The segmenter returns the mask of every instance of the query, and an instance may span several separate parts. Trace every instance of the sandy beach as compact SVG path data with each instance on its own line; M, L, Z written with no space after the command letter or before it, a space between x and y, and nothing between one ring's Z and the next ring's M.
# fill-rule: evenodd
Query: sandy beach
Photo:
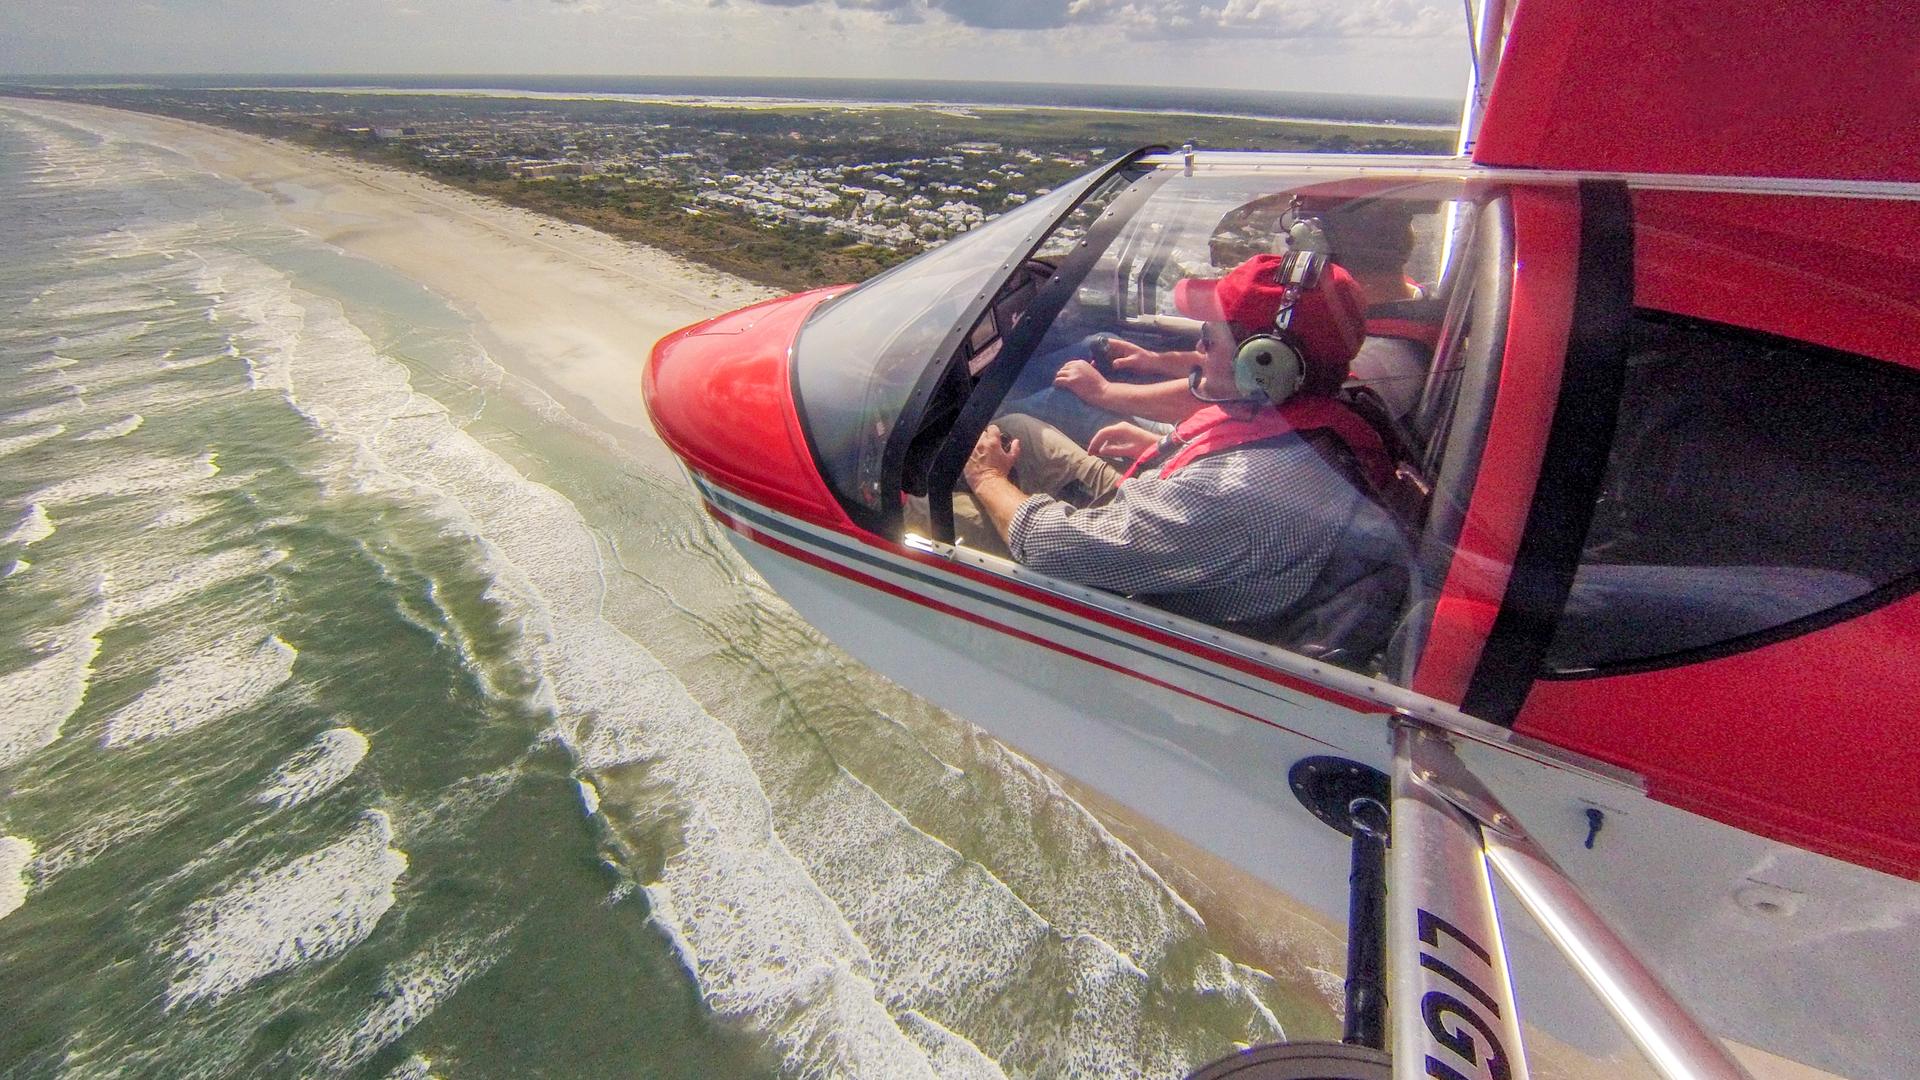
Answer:
M274 199L283 218L316 238L382 265L429 288L475 321L494 361L550 393L571 415L613 436L645 459L670 462L646 415L640 391L640 367L658 338L689 323L774 295L773 290L690 263L677 256L476 196L415 175L197 123L79 105L35 103L51 113L92 114L188 156L206 171L246 183ZM1075 797L1179 889L1257 965L1294 972L1292 980L1338 1002L1344 957L1337 929L1251 878L1050 768ZM1305 971L1293 966L1303 956L1312 957Z
M247 184L275 200L283 219L317 239L378 263L430 289L476 322L492 359L542 388L577 418L607 432L650 459L660 452L642 403L640 369L657 339L677 328L773 295L772 290L606 234L478 197L416 175L205 125L168 118L64 103L36 102L33 107L55 116L97 117L189 157L199 168Z

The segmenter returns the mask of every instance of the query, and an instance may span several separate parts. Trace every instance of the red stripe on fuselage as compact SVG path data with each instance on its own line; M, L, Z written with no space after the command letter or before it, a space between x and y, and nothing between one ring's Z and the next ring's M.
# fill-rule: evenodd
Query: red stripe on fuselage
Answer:
M871 533L823 522L809 521L811 527L829 532L891 558L905 559L927 569L959 576L1002 593L1073 616L1324 701L1358 713L1386 715L1393 711L1389 706L1321 686L1301 677L1293 676L1249 658L1209 648L1148 625L1144 625L1093 607L1079 605L1007 577L881 541ZM710 502L702 499L708 510L724 523L732 520ZM743 524L729 527L752 537L766 534ZM752 502L744 492L732 491L733 496ZM708 476L705 481L725 489Z
M723 525L762 546L854 582L974 624L999 631L1017 639L1138 680L1336 750L1344 749L1305 733L1168 682L932 598L918 592L868 575L772 536L704 501L708 512ZM1351 702L1367 707L1373 704L1308 685L1303 693L1360 712ZM1205 659L1213 659L1193 649L1182 650ZM1117 629L1132 630L1128 624L1118 623ZM1285 686L1289 683L1279 679L1268 679ZM1064 610L1061 605L1046 605Z

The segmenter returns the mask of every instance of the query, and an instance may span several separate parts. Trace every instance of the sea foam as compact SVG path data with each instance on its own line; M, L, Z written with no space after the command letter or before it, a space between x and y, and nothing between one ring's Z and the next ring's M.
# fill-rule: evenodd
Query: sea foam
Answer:
M432 1080L431 1059L415 1053L386 1075L385 1080Z
M489 969L499 959L500 943L508 931L502 930L475 941L449 937L432 943L389 970L376 996L379 1003L362 1015L352 1028L333 1038L322 1053L330 1072L349 1070L406 1033L458 990L465 982Z
M80 441L102 441L122 437L138 429L144 422L144 417L138 413L133 413L117 422L100 427L76 437Z
M601 762L644 756L673 784L688 822L683 847L649 891L656 901L654 917L674 942L713 1008L759 1026L797 1074L934 1076L925 1055L894 1021L869 976L873 959L775 834L765 795L731 731L699 707L644 648L601 619L605 574L594 534L571 504L551 489L530 482L450 421L443 407L411 391L405 368L382 357L332 302L301 298L269 267L237 264L218 268L229 283L222 316L254 322L241 332L263 389L278 389L321 429L354 449L345 468L356 490L401 493L474 535L496 581L487 595L523 622L529 669L543 673L552 702L564 716L602 715L601 740L581 756ZM635 683L650 676L648 692L636 698Z
M0 836L0 919L21 908L25 900L27 891L26 873L34 853L34 846L27 840L11 836Z
M137 457L88 474L59 481L35 492L31 497L37 502L53 505L81 502L103 497L119 497L179 492L216 475L219 471L215 455L211 452L188 458L171 458L152 456Z
M256 794L255 800L284 808L301 804L327 792L350 776L369 750L369 743L364 735L349 726L325 730L311 743L283 763L265 788Z
M41 504L34 503L29 505L28 509L15 527L0 538L0 543L11 543L28 546L45 539L55 533L55 526Z
M198 655L162 667L154 683L131 702L108 718L103 743L109 747L119 747L141 740L181 734L257 705L290 677L297 651L272 634L263 640L251 632L220 640Z
M54 424L19 435L0 437L0 457L6 457L44 443L62 434L66 429L65 424Z
M94 603L78 620L51 633L45 641L46 653L30 665L0 677L0 769L12 765L34 751L52 744L84 699L99 649L99 635L109 623L105 600ZM96 585L96 593L104 589L104 582Z
M73 416L85 411L87 404L83 398L76 394L49 403L24 410L10 415L5 418L7 424L23 426L44 423Z
M204 1000L217 1000L273 973L337 956L367 938L395 901L394 887L407 865L406 854L392 846L393 831L385 813L369 810L340 840L270 870L256 870L214 896L191 905L186 913L184 930L174 951L175 973L165 993L168 1007Z
M116 621L133 617L229 582L266 571L284 560L288 552L277 549L232 548L189 560L171 553L147 557L128 567L114 569L115 592L108 602L111 614Z

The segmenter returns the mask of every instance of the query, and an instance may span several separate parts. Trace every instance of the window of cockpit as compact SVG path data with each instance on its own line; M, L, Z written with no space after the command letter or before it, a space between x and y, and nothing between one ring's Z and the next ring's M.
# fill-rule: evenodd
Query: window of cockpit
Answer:
M1047 227L1100 177L1097 173L1080 178L900 266L821 306L798 334L793 357L795 394L804 427L824 476L843 501L870 514L883 508L882 473L887 442L912 392L967 309Z
M1192 348L1201 324L1178 310L1173 293L1183 279L1220 277L1253 256L1308 248L1325 252L1360 281L1368 297L1370 326L1378 330L1355 363L1352 377L1383 398L1397 420L1405 420L1420 396L1444 303L1437 288L1446 251L1450 209L1460 198L1459 184L1448 180L1386 180L1320 173L1307 183L1299 173L1222 167L1187 170L1164 165L1159 188L1104 247L1031 355L1007 402L1047 389L1059 368L1069 359L1092 359L1105 375L1113 373L1093 341L1111 335L1151 350L1176 352ZM1069 252L1085 232L1069 219L1046 240L1041 256Z
M1386 649L1409 604L1410 550L1426 512L1426 485L1453 431L1470 443L1483 420L1497 370L1469 382L1470 417L1451 428L1461 396L1462 379L1444 377L1429 385L1431 359L1447 308L1440 277L1453 225L1472 208L1457 180L1314 176L1310 185L1297 172L1169 167L1138 210L1103 243L999 405L998 416L1043 421L1082 447L1105 425L1131 420L1166 430L1180 415L1136 413L1088 398L1055 380L1067 363L1091 360L1108 379L1170 386L1170 409L1201 410L1186 385L1204 323L1176 305L1175 291L1183 280L1219 278L1256 255L1284 253L1312 243L1350 271L1368 295L1368 347L1387 356L1387 371L1354 366L1342 400L1372 402L1363 419L1382 434L1393 479L1377 484L1337 435L1310 432L1311 454L1274 469L1275 484L1331 493L1311 508L1251 494L1263 517L1244 567L1231 568L1215 549L1236 526L1234 515L1195 509L1202 536L1143 528L1136 537L1114 520L1115 534L1089 538L1088 549L1105 545L1111 557L1076 559L1066 528L1052 560L1027 563L1050 575L1109 591L1276 646L1368 672L1391 666ZM1470 262L1498 280L1481 289L1484 330L1470 344L1497 357L1511 244L1492 244ZM1163 591L1153 568L1132 565L1153 548L1195 562L1213 559L1226 581L1195 570L1179 591ZM958 542L1001 553L963 491L956 501ZM1110 337L1162 354L1167 363L1135 374L1111 364ZM1073 491L1068 498L1091 534L1113 495ZM1069 220L1040 249L1064 261L1082 238ZM1448 462L1470 482L1473 454L1457 449ZM1254 595L1298 597L1281 610L1253 601ZM1465 312L1452 344L1455 361L1467 346ZM1507 236L1506 218L1495 211L1488 236ZM1424 393L1432 399L1422 430L1415 410ZM1281 538L1294 537L1312 553L1295 553ZM1464 294L1478 271L1460 271ZM1107 463L1118 473L1129 463L1116 457ZM1152 516L1128 510L1134 525ZM1156 480L1151 464L1140 477Z
M1899 366L1692 318L1642 309L1635 318L1618 423L1591 529L1545 664L1549 674L1609 673L1701 660L1807 631L1910 591L1920 580L1920 422L1920 373Z

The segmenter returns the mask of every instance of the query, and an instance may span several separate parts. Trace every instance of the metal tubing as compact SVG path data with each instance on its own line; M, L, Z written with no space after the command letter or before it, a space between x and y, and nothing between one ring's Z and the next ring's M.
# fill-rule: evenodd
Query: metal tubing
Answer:
M1396 728L1392 782L1390 888L1387 896L1393 1069L1395 1080L1491 1076L1505 1080L1527 1080L1528 1071L1480 828L1468 815L1423 781L1454 761L1451 747L1436 729L1405 722Z
M1748 1073L1716 1038L1712 1037L1590 905L1552 860L1524 834L1503 834L1490 829L1483 835L1488 862L1624 1029L1650 1063L1666 1080L1752 1080Z
M1478 17L1469 29L1473 37L1474 62L1467 99L1464 105L1456 153L1462 157L1470 157L1494 82L1504 44L1508 3L1504 0L1480 0Z
M1350 862L1347 973L1345 985L1346 1008L1342 1042L1385 1050L1387 1005L1385 955L1386 856L1389 816L1386 808L1373 798L1358 798L1348 807L1353 827Z

